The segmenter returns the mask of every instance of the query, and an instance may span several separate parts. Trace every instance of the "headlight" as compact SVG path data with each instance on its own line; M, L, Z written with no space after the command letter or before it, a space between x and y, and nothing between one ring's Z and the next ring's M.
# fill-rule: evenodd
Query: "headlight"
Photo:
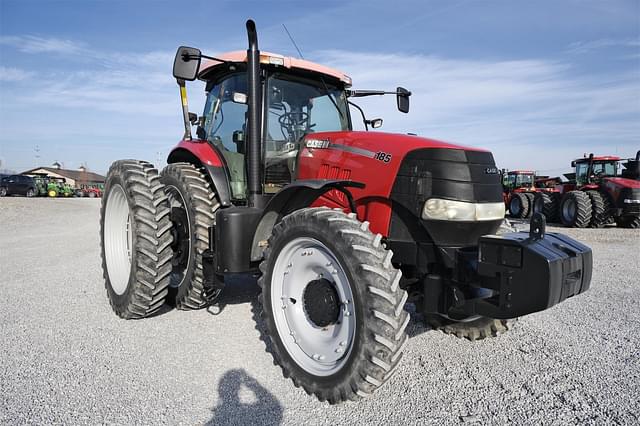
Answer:
M503 202L489 203L474 203L433 198L426 201L423 208L422 215L422 219L461 221L481 221L496 220L504 218L505 212L505 206Z

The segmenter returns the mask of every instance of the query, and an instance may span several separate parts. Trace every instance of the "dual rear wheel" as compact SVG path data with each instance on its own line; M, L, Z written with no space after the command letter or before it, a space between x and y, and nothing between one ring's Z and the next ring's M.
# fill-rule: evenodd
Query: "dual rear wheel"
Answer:
M208 228L214 224L215 212L219 205L208 183L196 167L187 163L170 164L161 174L149 163L133 160L121 160L112 165L107 176L101 210L101 241L104 276L108 296L115 313L124 318L143 318L156 312L166 300L180 309L197 309L205 306L207 301L203 286L203 266L202 254L209 244Z

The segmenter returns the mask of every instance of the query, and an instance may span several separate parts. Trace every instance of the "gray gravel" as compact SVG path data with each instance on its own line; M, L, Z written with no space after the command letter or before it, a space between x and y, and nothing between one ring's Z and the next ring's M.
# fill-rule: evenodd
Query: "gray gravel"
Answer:
M594 248L594 273L591 291L546 311L520 319L513 330L495 339L471 343L425 328L414 316L408 330L411 336L400 370L372 399L333 407L316 401L284 379L259 340L250 311L256 288L250 279L238 279L223 311L215 316L204 311L184 312L169 310L153 318L136 321L122 321L111 312L104 289L99 257L98 230L99 201L84 199L44 199L0 198L0 328L0 422L4 424L28 423L205 424L455 424L464 423L495 424L638 423L640 415L640 231L619 229L562 230Z

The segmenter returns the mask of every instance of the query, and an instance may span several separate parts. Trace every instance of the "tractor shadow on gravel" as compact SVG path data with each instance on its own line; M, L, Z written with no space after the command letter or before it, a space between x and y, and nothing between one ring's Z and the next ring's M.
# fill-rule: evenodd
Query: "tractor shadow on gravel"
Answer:
M211 426L255 424L266 425L281 425L283 414L283 408L278 399L243 369L234 369L226 372L220 380L218 387L218 405L212 409L213 416L206 424Z

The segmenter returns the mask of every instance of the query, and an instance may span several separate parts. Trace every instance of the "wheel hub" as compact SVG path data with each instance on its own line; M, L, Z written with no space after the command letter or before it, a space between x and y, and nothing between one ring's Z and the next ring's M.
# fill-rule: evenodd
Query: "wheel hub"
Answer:
M310 321L318 327L326 327L336 323L339 318L341 305L338 294L333 283L323 277L309 282L306 287L303 294L303 303L304 309Z
M187 266L189 250L189 240L188 219L185 210L181 208L174 208L171 209L170 218L173 224L172 235L173 233L174 240L172 247L174 251L174 256L172 260L172 266L186 267Z

